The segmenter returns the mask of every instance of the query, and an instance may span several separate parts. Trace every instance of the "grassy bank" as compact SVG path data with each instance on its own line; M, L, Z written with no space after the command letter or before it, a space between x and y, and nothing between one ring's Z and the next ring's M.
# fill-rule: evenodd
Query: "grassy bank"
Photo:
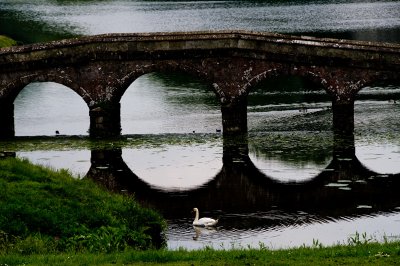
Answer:
M107 254L91 253L71 253L48 255L39 255L23 256L15 254L11 254L0 256L0 265L157 265L161 264L166 265L212 265L216 266L221 265L396 265L400 260L400 243L388 243L384 244L370 243L363 243L349 246L339 246L327 248L320 247L306 248L304 247L295 249L274 251L261 248L248 250L219 251L208 249L196 251L187 251L183 250L173 251L162 250L140 251L133 251Z
M153 211L141 207L131 197L113 194L99 187L90 180L79 180L74 178L66 171L54 171L35 165L23 160L12 158L0 159L0 254L6 254L15 253L27 255L32 254L42 254L62 252L111 252L129 249L145 249L160 247L165 223L161 217Z
M6 36L2 35L0 35L0 48L12 46L17 44L18 43L14 40Z

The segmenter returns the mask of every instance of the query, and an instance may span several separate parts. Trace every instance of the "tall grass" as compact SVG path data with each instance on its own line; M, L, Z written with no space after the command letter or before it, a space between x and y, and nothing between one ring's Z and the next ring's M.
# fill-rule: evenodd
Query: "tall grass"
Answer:
M35 253L44 254L49 252L70 251L107 252L123 250L128 248L139 249L153 248L162 246L163 234L165 227L165 223L160 215L151 210L143 208L136 203L132 197L113 194L99 187L92 181L75 179L65 170L53 171L40 166L35 166L25 160L9 158L0 160L0 253L15 252L23 254L31 254Z

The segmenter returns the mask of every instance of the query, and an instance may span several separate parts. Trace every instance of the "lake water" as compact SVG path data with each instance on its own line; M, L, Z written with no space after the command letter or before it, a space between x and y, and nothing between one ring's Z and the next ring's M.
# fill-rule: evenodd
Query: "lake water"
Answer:
M220 108L213 92L202 81L174 73L167 74L151 73L137 79L126 92L121 101L122 132L125 140L97 142L86 140L89 123L88 107L76 94L64 86L53 83L31 83L19 94L15 102L15 119L16 135L21 137L12 142L1 142L2 150L14 150L18 157L24 157L34 162L57 168L66 168L82 178L91 178L113 190L131 193L143 204L159 209L168 221L168 247L172 249L183 247L194 250L208 245L217 248L243 247L264 245L271 248L311 245L316 240L325 245L345 243L358 232L380 241L384 238L400 239L400 176L400 106L399 102L400 88L399 84L386 84L362 89L355 106L355 153L336 155L333 142L331 103L322 97L325 93L299 79L275 80L253 90L249 96L248 118L249 132L247 142L231 145L216 131L222 128ZM139 32L241 29L357 39L400 42L400 1L123 1L20 1L2 0L0 4L0 30L24 33L23 42L35 41L36 31L52 38L65 34L95 34L113 32ZM216 230L196 230L191 226L193 206L201 209L199 214L221 218ZM21 136L54 136L56 130L65 135L80 135L78 138L49 137L25 138ZM249 149L249 156L239 156L237 150Z

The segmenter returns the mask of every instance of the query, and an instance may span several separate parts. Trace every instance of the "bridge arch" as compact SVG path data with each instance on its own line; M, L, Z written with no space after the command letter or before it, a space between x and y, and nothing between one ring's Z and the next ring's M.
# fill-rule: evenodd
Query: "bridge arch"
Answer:
M21 91L29 84L36 82L52 82L60 84L70 89L79 95L86 103L89 107L91 100L90 94L77 84L76 80L66 75L58 75L50 73L44 74L34 74L21 77L8 84L2 94L7 96L4 97L9 99L9 101L13 102Z
M0 136L5 137L11 137L15 136L15 127L14 104L17 97L24 88L29 84L36 82L52 82L63 85L69 90L73 91L85 102L86 107L91 100L90 94L77 84L76 76L72 77L61 70L57 69L46 72L36 71L32 71L31 74L18 74L12 75L3 81L2 87L0 93L0 119L1 123L0 132Z
M192 64L188 64L177 62L161 62L152 64L140 66L136 66L134 70L129 72L123 77L120 80L120 86L115 95L117 101L120 101L122 97L126 91L133 82L140 77L150 73L178 73L187 74L195 78L201 79L206 83L210 85L210 87L215 94L218 99L222 99L221 90L218 90L218 86L215 85L212 80L207 74L205 70Z
M359 85L356 92L357 94L365 88L367 87L376 86L399 86L400 88L400 73L396 74L390 73L378 73L369 76L365 79L360 81L358 85Z
M152 134L175 133L214 133L221 129L221 118L220 103L212 87L202 79L180 71L175 72L163 71L146 73L133 81L125 92L120 101L121 111L121 129L123 134Z
M15 135L22 136L51 135L87 135L87 131L89 127L89 108L82 98L74 91L62 84L53 82L32 82L23 88L13 102L14 121Z
M292 71L288 71L288 69L284 68L277 68L269 69L261 73L254 76L245 84L243 88L240 92L247 95L250 93L253 88L269 79L278 77L283 76L296 76L302 78L311 82L316 85L320 85L328 95L331 95L331 91L328 88L327 80L323 77L316 71L311 71L308 69L301 69L294 67Z

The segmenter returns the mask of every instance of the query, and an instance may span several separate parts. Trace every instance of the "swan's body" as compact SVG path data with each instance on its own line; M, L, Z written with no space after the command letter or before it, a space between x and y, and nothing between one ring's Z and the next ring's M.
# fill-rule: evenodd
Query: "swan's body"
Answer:
M209 227L215 226L218 222L218 219L214 219L206 217L199 219L199 212L197 208L195 208L194 207L193 212L195 212L195 218L193 222L193 224L194 226Z

